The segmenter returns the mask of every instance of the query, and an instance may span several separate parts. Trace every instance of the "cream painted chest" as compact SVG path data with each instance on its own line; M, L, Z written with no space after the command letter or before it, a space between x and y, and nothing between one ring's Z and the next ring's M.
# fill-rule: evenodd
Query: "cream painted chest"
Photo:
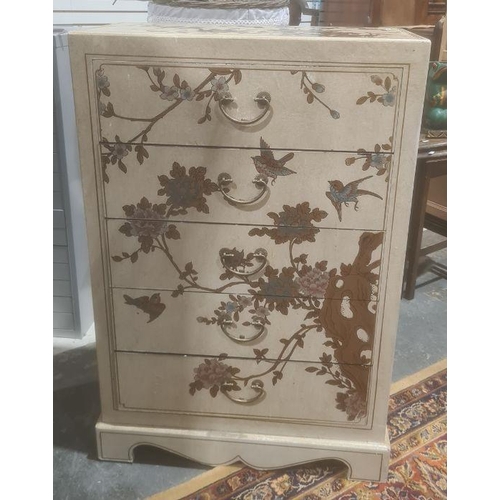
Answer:
M240 460L259 468L272 468L323 459L340 459L348 465L350 478L384 480L389 456L386 419L407 229L430 42L398 29L189 27L121 24L79 31L69 35L91 263L102 410L97 427L98 452L101 459L131 461L136 445L151 444L207 464L220 464Z

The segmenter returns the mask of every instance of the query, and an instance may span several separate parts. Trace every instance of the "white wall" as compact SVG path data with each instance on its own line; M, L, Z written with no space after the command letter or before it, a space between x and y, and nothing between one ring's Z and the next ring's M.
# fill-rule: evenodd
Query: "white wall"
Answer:
M80 26L106 24L116 22L147 22L147 1L133 0L53 0L53 22L54 28L61 28L76 25Z
M79 26L106 24L116 22L147 22L147 1L139 0L53 0L53 20L54 28L62 28L74 25L81 25ZM309 25L311 16L303 15L301 25Z

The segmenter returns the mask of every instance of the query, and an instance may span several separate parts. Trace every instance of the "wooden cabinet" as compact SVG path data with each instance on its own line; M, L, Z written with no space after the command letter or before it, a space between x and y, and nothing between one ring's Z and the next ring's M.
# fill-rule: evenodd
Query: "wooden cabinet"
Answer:
M371 16L373 25L378 26L406 26L429 25L434 25L446 14L447 0L373 0L371 7Z
M112 25L73 33L70 41L92 271L102 409L97 429L99 455L101 459L132 461L135 445L151 444L209 464L225 463L240 459L259 468L279 467L322 459L339 459L348 464L351 478L384 480L389 456L386 417L411 195L429 48L428 41L398 29L176 27L144 25Z

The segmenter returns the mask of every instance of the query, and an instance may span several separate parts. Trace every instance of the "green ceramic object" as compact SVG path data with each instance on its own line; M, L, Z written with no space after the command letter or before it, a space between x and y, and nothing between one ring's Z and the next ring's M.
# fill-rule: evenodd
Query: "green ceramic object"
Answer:
M436 130L446 130L447 126L447 62L430 62L427 82L423 124L427 129Z

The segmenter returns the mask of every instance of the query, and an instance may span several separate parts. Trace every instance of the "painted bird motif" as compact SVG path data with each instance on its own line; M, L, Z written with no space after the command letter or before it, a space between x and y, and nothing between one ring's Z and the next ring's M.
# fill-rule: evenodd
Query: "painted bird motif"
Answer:
M256 156L252 157L256 169L259 173L264 175L273 179L271 183L273 186L278 176L285 176L296 173L296 172L284 166L289 161L294 157L294 153L288 153L280 159L276 160L273 153L270 149L270 146L260 137L260 156Z
M154 293L150 297L146 296L142 296L137 298L133 298L126 294L123 296L127 305L132 305L136 307L146 313L149 317L148 324L156 319L162 314L165 309L165 304L161 302L161 298L159 293Z
M364 181L374 176L369 176L350 182L345 185L339 180L329 181L330 189L325 194L330 200L337 211L340 221L342 221L342 205L349 206L349 203L354 203L354 209L358 210L357 206L359 202L358 197L362 195L370 195L382 200L383 198L374 192L358 189L359 184Z

